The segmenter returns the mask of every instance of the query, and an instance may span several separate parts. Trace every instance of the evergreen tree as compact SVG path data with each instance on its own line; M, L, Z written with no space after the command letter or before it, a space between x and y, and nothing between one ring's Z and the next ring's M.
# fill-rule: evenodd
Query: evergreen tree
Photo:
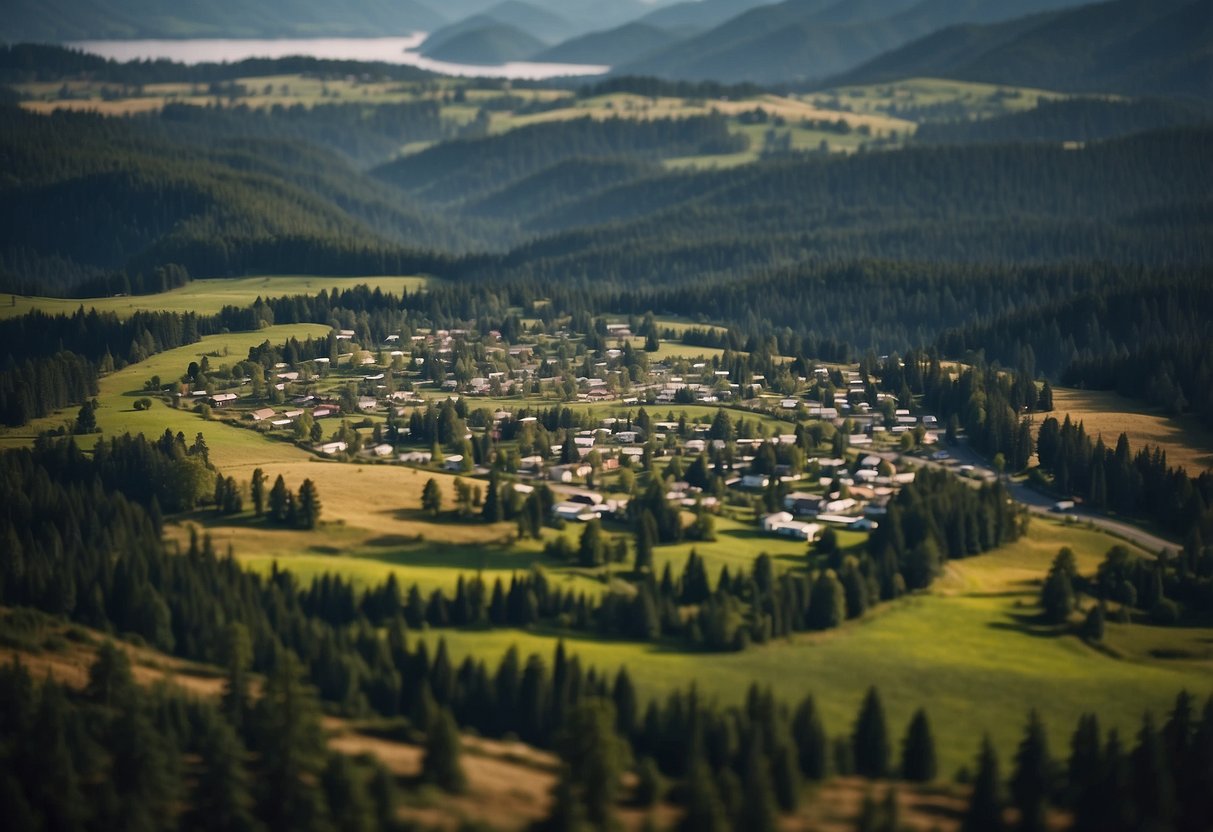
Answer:
M778 816L767 757L762 751L760 738L756 735L750 739L750 751L744 766L744 778L741 802L737 828L759 832L772 832L776 829Z
M375 828L373 810L366 796L363 784L345 755L338 753L329 754L328 761L320 778L320 782L334 827L339 832L370 832Z
M203 722L198 732L199 740L198 754L200 759L197 776L190 794L189 808L184 825L200 832L253 832L260 827L252 811L253 804L245 762L246 752L233 727L213 710L205 708Z
M810 695L802 701L794 713L792 724L792 735L796 744L799 767L805 777L814 781L822 781L828 773L828 757L829 751L827 738L813 699Z
M983 738L977 762L977 769L969 804L961 825L962 832L1001 832L1005 827L1003 819L1003 806L998 763L996 753L988 735Z
M596 829L609 829L613 824L614 806L618 796L620 777L627 763L627 747L616 731L616 716L614 708L608 700L597 698L584 700L568 712L557 745L558 752L565 765L565 772L575 799L583 805L588 822Z
M431 478L427 480L423 489L421 500L421 509L432 517L436 517L441 512L442 506L442 495L441 490L436 480Z
M298 509L299 524L301 528L309 530L315 529L319 521L321 513L321 504L316 486L311 479L305 479L300 487Z
M772 776L775 797L781 811L788 813L794 812L799 804L801 785L801 777L796 752L793 746L786 743L777 747L773 755Z
M313 829L322 822L325 812L322 795L314 788L326 760L326 742L320 721L320 710L313 693L300 682L301 667L291 653L279 657L277 666L266 682L263 693L254 710L253 731L259 755L257 786L257 813L270 829Z
M270 491L269 498L269 513L271 520L278 524L287 521L289 492L286 486L283 476L279 475L276 479Z
M886 777L889 772L889 744L887 726L883 709L876 687L871 687L867 692L858 717L852 738L854 766L856 774L873 779Z
M250 700L248 670L252 657L251 645L246 628L238 622L228 623L224 636L220 659L226 668L226 676L222 700L223 713L232 726L238 731L243 729L250 706Z
M605 545L600 521L596 518L589 521L585 526L580 538L578 552L578 562L581 567L592 568L601 565L605 559Z
M679 832L728 832L732 827L718 791L710 769L703 757L692 749L685 790L686 794L685 812L678 828Z
M501 522L504 516L500 493L501 489L498 470L494 467L490 470L489 479L481 514L485 522L492 523Z
M259 518L263 516L265 509L265 485L266 477L262 469L259 467L253 470L250 486L251 495L253 502L255 516Z
M466 789L467 784L461 761L461 740L454 718L447 708L439 708L431 715L427 729L423 762L423 779L448 792L461 793Z
M658 535L656 522L651 512L646 509L642 512L635 535L635 555L634 568L637 573L641 574L652 571L653 563L653 548L657 540Z
M1172 827L1175 814L1175 791L1174 780L1168 758L1166 745L1159 733L1155 730L1152 715L1145 713L1138 735L1138 742L1130 757L1133 797L1139 828L1148 829L1166 829Z
M930 782L936 778L936 759L934 742L926 710L919 708L911 719L903 745L901 772L903 779L912 782Z
M1033 709L1029 715L1029 720L1015 758L1016 767L1010 783L1013 803L1020 815L1018 829L1033 832L1042 832L1046 827L1045 812L1051 789L1050 763L1044 729L1037 712Z

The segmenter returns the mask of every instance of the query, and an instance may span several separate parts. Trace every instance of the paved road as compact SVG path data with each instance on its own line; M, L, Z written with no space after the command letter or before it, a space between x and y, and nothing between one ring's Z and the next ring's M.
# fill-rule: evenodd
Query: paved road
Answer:
M1167 550L1177 551L1178 545L1141 528L1077 506L1066 513L1118 537L1124 538L1150 552L1157 553ZM996 478L996 474L989 464L966 444L962 442L946 449L955 462L948 466L934 460L914 457L904 457L904 462L932 468L948 468L954 471L958 465L971 465L988 479ZM1022 483L1008 482L1007 486L1011 496L1033 514L1057 519L1059 515L1051 511L1055 501Z

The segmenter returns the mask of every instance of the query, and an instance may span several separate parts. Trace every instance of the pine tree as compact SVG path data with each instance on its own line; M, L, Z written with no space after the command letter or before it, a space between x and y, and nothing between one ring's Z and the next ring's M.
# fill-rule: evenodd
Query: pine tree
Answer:
M299 524L301 528L310 530L315 529L319 522L322 507L316 486L311 479L305 479L300 488L299 494L298 509Z
M1045 815L1047 802L1051 791L1050 763L1044 729L1037 712L1033 709L1029 715L1029 720L1015 758L1016 768L1010 783L1012 800L1020 815L1019 829L1033 832L1044 831L1046 827Z
M1139 827L1147 829L1166 829L1172 826L1175 813L1175 793L1174 780L1167 757L1167 751L1163 739L1155 729L1152 715L1145 713L1138 735L1138 743L1131 754L1130 761L1134 803Z
M886 777L889 772L889 746L887 726L883 709L876 687L871 687L867 692L858 717L852 738L854 765L856 774L873 779Z
M226 677L222 700L223 713L237 732L243 729L250 704L248 669L252 658L251 644L245 627L236 621L228 624L224 636L221 659L226 669Z
M107 640L100 646L96 658L88 671L88 682L85 693L89 698L107 708L127 707L138 695L129 659L126 652L116 647L112 641Z
M423 779L450 793L462 793L467 787L466 777L461 762L461 739L453 717L447 708L439 708L430 716L426 737L423 764Z
M813 699L810 695L800 703L795 712L792 724L792 734L796 744L800 770L806 778L816 781L824 780L828 773L828 741Z
M998 763L996 753L988 735L983 738L977 762L977 773L974 782L969 804L961 825L962 832L1001 832L1005 827L1003 820L1003 807Z
M372 807L367 800L363 784L345 754L331 753L320 780L334 829L338 832L370 832L374 828Z
M283 476L279 475L272 486L269 496L269 512L271 520L277 523L282 523L287 520L289 491L286 487Z
M760 739L757 734L750 739L750 751L744 766L744 780L737 828L755 832L772 832L776 829L778 813L772 788L770 769L766 755L762 752Z
M642 512L635 535L635 557L634 568L639 575L652 571L653 563L653 548L657 540L658 535L656 522L651 512L647 509Z
M270 829L310 829L324 817L323 801L314 786L326 760L326 742L320 721L320 710L314 694L300 682L302 670L293 655L288 653L281 657L276 668L267 681L263 693L254 710L253 733L260 756L259 763L257 813Z
M212 709L202 710L204 721L198 733L200 763L189 801L190 808L185 820L185 827L203 832L252 832L260 828L252 812L253 804L245 762L246 752L233 727Z
M266 476L260 467L253 470L250 486L251 495L254 506L254 512L256 517L263 516L265 508L265 486Z
M678 827L679 832L727 832L732 828L724 805L718 793L711 771L701 754L693 748L686 783L686 811Z
M442 495L441 490L436 480L431 478L427 480L422 492L421 503L421 509L432 517L437 517L442 508Z
M489 523L500 522L503 518L504 514L500 496L500 489L499 474L496 468L491 468L489 475L489 480L482 509L482 518Z
M574 796L584 807L587 820L594 828L607 829L613 825L614 806L619 793L620 777L626 765L627 746L616 732L616 716L614 708L608 700L593 698L581 702L568 712L557 745Z
M578 562L581 567L592 568L601 565L605 559L605 549L600 520L592 519L586 525L580 538L578 552Z
M919 708L911 719L903 745L901 772L903 779L912 782L930 782L936 778L936 759L934 742L926 710Z
M799 804L801 785L801 778L795 748L787 743L776 748L772 764L772 777L775 796L780 809L786 813L794 812Z

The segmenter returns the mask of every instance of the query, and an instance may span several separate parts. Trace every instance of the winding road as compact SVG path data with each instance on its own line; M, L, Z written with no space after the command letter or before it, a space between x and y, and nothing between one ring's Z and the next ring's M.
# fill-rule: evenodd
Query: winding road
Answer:
M1174 552L1179 548L1177 544L1132 524L1124 522L1078 506L1064 513L1130 542L1150 552L1157 554L1167 550ZM914 466L954 470L960 465L971 465L984 476L973 479L975 484L983 480L993 480L997 475L991 465L962 441L958 444L945 448L951 458L950 464L927 458L903 456L900 461ZM1012 497L1034 515L1056 518L1063 516L1052 511L1055 501L1022 483L1007 482L1007 488ZM879 454L884 457L897 455Z

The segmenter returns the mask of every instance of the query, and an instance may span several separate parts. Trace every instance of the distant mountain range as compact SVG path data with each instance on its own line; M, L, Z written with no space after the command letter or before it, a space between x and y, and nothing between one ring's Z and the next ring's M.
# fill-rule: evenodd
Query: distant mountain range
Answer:
M533 60L545 62L595 64L614 66L630 63L674 44L680 39L673 32L642 22L633 22L607 31L595 32L572 39L534 55Z
M642 75L677 80L815 86L875 83L910 77L940 77L1065 91L1213 97L1213 0L1114 0L1088 5L1077 0L653 0L352 0L338 4L326 0L173 0L8 0L0 22L0 41L161 37L258 37L401 34L420 29L431 33L420 51L435 60L478 65L526 61L608 65L614 75Z
M1037 15L993 25L966 25L947 28L893 51L833 80L837 85L879 83L898 78L926 76L1077 92L1190 95L1213 100L1213 0L1114 0L1062 12Z
M401 35L416 31L431 31L449 22L447 17L419 0L352 0L343 4L321 0L167 0L4 0L4 10L0 17L0 39L9 42L58 42L86 39L185 38L264 38L302 36L366 36Z
M1000 0L787 0L778 4L757 6L704 32L639 61L616 69L621 73L693 80L747 81L770 83L823 78L852 68L885 52L954 23L1002 21L1026 13L1075 6L1078 0L1024 0L1013 4Z
M609 29L636 20L674 0L608 0L531 0L527 2L488 0L212 0L5 0L0 18L0 42L59 43L72 40L162 38L256 38L403 35L418 31L432 32L475 15L515 5L519 17L503 21L549 42L593 31ZM535 12L543 12L564 22L562 29L545 33L526 29Z

